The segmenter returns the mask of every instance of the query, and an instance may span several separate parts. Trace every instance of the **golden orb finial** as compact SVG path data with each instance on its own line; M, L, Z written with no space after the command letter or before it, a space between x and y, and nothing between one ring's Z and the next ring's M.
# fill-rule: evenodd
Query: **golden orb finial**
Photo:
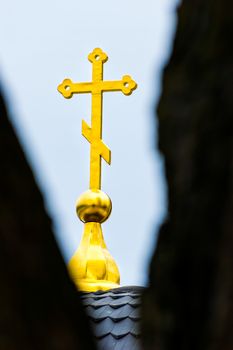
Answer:
M102 223L107 220L110 215L112 209L112 205L111 200L107 194L100 190L88 190L81 195L78 199L76 203L76 211L78 216L81 221L85 223L90 222L97 222Z
M78 199L76 205L76 212L81 221L84 222L84 231L80 245L70 261L68 267L73 280L80 290L89 292L90 291L105 290L118 287L120 282L120 275L116 263L108 251L102 233L101 223L107 220L111 212L112 206L110 198L101 189L101 157L109 164L111 163L111 151L102 140L102 98L103 92L112 91L120 91L126 95L130 95L137 86L136 82L128 75L123 76L121 80L115 81L103 81L103 64L108 60L108 56L100 48L96 48L88 55L88 59L92 64L92 82L74 83L69 79L65 79L58 87L58 91L67 99L78 93L91 93L92 97L92 104L91 127L83 119L82 124L82 135L89 141L91 146L90 157L90 189L82 194Z

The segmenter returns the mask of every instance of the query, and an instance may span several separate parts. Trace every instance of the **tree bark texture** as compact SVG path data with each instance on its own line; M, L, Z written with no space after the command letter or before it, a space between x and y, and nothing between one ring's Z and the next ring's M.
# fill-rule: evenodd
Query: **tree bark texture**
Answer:
M94 349L92 338L79 296L74 286L69 279L65 265L56 244L51 227L51 222L44 208L43 200L12 127L9 122L4 102L0 95L0 162L1 166L0 177L0 350L55 350Z
M143 307L143 341L145 350L157 349L162 350L178 349L233 350L233 344L233 43L233 1L207 1L198 0L192 1L184 0L178 11L178 25L172 55L164 71L162 93L157 110L159 129L159 148L165 161L165 170L168 187L168 212L166 220L160 229L158 242L150 267L150 287L144 296Z

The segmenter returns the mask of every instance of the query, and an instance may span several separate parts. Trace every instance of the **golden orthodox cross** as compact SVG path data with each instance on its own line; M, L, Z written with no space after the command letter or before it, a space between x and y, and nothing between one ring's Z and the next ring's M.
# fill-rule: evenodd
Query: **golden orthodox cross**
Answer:
M96 48L89 54L88 59L92 64L92 82L73 83L70 79L65 79L58 87L58 91L66 98L71 98L76 93L92 93L91 127L82 119L82 135L89 141L91 146L90 157L90 190L97 190L101 189L101 156L109 165L111 162L111 151L102 140L102 98L103 92L116 91L121 91L126 95L130 95L137 86L136 82L128 75L123 76L121 81L103 81L103 64L108 60L108 56L99 48Z

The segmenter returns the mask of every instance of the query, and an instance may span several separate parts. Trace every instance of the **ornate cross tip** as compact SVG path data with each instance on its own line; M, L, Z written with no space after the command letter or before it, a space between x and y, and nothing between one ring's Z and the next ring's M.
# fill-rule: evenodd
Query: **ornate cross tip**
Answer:
M126 95L131 95L134 89L135 90L137 88L137 84L136 83L129 75L125 75L124 77L123 75L122 82L123 86L122 87L122 92Z
M58 90L63 96L63 97L67 98L71 98L73 95L72 88L73 84L71 80L69 79L64 79L62 83L58 86Z
M137 87L136 82L128 75L124 75L121 80L111 81L103 81L103 64L108 61L108 56L100 48L96 48L88 55L88 59L92 64L92 82L73 83L70 79L65 79L58 87L58 91L67 99L71 98L74 94L87 93L91 93L92 99L91 126L89 126L83 119L82 124L82 135L87 139L90 144L90 189L82 194L77 201L76 209L78 217L83 221L85 226L83 236L79 247L69 262L69 267L70 273L79 289L86 291L104 290L114 288L119 286L120 276L116 263L108 251L102 234L101 223L108 219L110 215L112 207L110 198L101 189L101 161L102 157L109 165L111 162L111 151L104 143L102 139L102 96L104 92L119 91L126 95L130 95Z
M103 50L99 48L95 48L88 56L88 60L92 63L99 62L105 63L106 61L107 63L108 57L106 53L102 51Z

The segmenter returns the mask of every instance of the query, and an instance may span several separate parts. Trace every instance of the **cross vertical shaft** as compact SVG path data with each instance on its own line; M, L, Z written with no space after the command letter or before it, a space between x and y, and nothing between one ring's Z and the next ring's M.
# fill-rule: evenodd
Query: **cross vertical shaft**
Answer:
M96 142L91 143L90 156L90 189L101 189L101 156L98 151ZM100 92L99 92L95 94L92 94L92 115L91 119L92 123L92 133L98 138L97 140L102 138L102 93ZM101 108L96 108L96 106L100 106Z
M92 116L91 118L92 132L96 137L96 141L103 139L102 138L102 93L101 89L96 91L92 92ZM91 144L90 157L90 189L101 189L101 156L98 151L96 146L98 142L94 142ZM101 60L99 55L96 55L95 59L92 63L92 81L97 83L103 80L103 61Z

